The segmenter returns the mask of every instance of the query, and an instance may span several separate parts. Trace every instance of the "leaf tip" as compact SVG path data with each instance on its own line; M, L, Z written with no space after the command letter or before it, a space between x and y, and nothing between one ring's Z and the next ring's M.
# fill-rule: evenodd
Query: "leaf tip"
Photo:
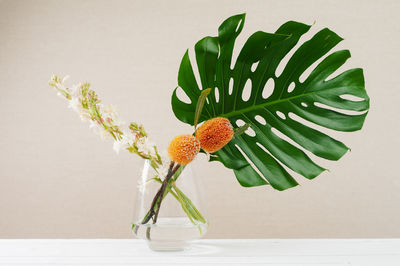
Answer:
M331 171L327 168L323 168L323 172L322 170L321 174L325 172L326 170L326 172L330 172Z
M314 20L312 24L309 26L311 27L315 25L316 24L316 20Z
M244 20L246 18L246 14L248 13L244 12L243 13L239 13L239 14L233 16L242 17Z
M212 88L209 88L205 89L201 92L207 95L207 97L210 92L211 92Z

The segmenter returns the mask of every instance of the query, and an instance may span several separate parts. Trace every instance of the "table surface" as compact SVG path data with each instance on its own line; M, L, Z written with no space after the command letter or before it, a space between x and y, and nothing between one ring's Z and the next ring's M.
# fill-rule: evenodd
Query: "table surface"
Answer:
M400 239L205 239L197 241L190 249L179 252L154 252L149 249L144 241L133 239L0 239L0 265L107 265L235 265L277 265L281 266L306 265L376 265L383 266L400 265Z

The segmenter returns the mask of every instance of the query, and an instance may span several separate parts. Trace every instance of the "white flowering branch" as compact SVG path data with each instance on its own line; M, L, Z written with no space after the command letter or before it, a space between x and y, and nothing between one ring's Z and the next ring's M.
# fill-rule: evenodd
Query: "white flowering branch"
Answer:
M172 194L179 202L192 223L196 224L196 221L206 222L191 201L176 187L175 182L179 174L174 179L173 177L180 168L178 163L174 168L174 163L165 155L161 157L156 146L149 138L143 126L136 123L130 123L129 128L124 128L125 123L119 120L117 110L111 105L104 106L99 99L95 91L91 89L89 83L83 83L69 87L64 84L68 77L61 78L55 75L49 80L49 85L57 90L59 96L65 98L68 102L68 107L78 113L82 121L89 121L91 128L104 139L108 137L112 137L114 141L113 149L118 153L122 149L126 150L150 161L150 165L156 172L156 177L146 180L142 180L143 183L139 184L139 189L143 192L147 182L153 180L162 184L159 190L153 200L152 206L141 222L142 224L147 223L151 218L156 223L162 200L168 192L173 192ZM150 228L148 228L146 232L150 240ZM138 229L133 226L135 231Z
M80 115L81 121L89 121L91 128L104 139L108 137L112 137L114 141L113 149L118 153L122 148L141 157L149 160L152 167L157 173L159 178L163 179L167 175L169 166L169 157L160 155L156 146L149 138L143 126L136 123L130 123L129 128L124 128L124 123L118 117L118 113L112 105L104 106L99 99L95 91L91 89L89 83L81 83L68 88L65 83L69 76L62 78L55 75L49 80L49 85L57 90L58 95L68 100L68 106Z

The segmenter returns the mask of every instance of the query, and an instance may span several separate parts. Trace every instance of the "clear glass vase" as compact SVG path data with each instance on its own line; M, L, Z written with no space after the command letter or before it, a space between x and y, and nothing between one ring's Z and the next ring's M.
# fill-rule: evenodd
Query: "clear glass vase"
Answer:
M204 236L208 227L208 222L206 218L206 211L204 207L204 202L202 190L203 188L200 177L194 175L192 167L189 165L179 167L175 174L171 176L169 180L165 176L160 177L158 173L152 168L149 160L145 160L141 174L138 189L132 226L132 230L136 237L146 240L148 245L152 250L161 251L173 251L182 250L189 246L190 242ZM164 193L160 204L161 193ZM164 183L165 190L161 191Z

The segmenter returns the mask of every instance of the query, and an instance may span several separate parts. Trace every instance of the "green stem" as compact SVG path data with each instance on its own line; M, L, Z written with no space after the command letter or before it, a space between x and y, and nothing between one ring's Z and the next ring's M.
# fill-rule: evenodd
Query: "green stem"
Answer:
M191 222L196 225L195 221L192 219L198 220L196 216L198 216L192 212L189 208L193 209L193 206L188 206L187 200L186 202L180 194L181 193L176 193L171 189L174 187L170 184L168 184L167 188L168 192L172 194L178 202L180 202L181 205L183 210L187 215ZM162 181L158 179L153 179L156 181L162 184Z
M206 221L190 199L177 187L175 182L178 178L183 170L184 166L180 166L174 174L167 184L162 196L160 200L160 195L156 195L155 198L157 198L155 202L154 209L159 209L160 202L166 197L168 193L171 193L176 200L181 204L182 209L186 214L191 222L195 225L199 227L200 234L202 233L201 228L197 222L206 223ZM141 223L144 224L148 222L154 214L151 208L146 214L143 219ZM140 229L135 225L131 225L136 235L138 229ZM153 178L157 183L163 184L160 178ZM150 238L150 230L147 230L148 238Z
M191 207L192 208L194 212L194 216L197 218L195 219L203 223L206 223L206 221L205 219L198 210L189 198L178 188L174 182L172 182L171 186L173 187L177 194L181 196L186 203L186 205Z

